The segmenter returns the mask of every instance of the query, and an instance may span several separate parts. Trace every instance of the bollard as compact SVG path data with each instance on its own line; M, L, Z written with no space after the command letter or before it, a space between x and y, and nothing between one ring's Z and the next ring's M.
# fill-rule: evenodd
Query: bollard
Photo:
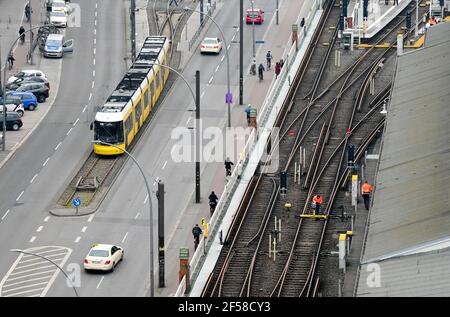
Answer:
M273 258L275 262L276 259L276 239L274 239L273 244Z
M397 37L397 56L402 55L403 53L403 34L398 34Z
M343 270L345 274L345 269L346 265L345 261L346 255L346 235L344 234L340 234L339 237L339 241L338 245L339 249L339 269L343 269Z

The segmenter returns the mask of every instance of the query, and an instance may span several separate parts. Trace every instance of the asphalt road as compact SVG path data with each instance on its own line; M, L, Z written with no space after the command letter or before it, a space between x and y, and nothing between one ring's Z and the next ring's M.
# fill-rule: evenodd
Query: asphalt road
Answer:
M72 251L65 265L72 263L82 265L82 261L92 243L100 242L122 245L125 250L125 259L112 274L87 274L81 270L81 286L78 290L81 296L144 296L148 293L149 269L149 255L148 198L142 177L131 161L127 163L99 210L93 217L65 218L49 217L48 210L91 150L92 133L88 128L91 115L82 112L85 105L93 106L104 101L106 97L125 70L124 14L120 0L116 5L111 5L112 1L98 1L96 28L95 23L96 1L80 1L83 11L81 28L68 30L67 36L76 39L76 51L72 57L64 58L60 89L53 109L30 138L0 171L0 185L0 216L11 210L0 225L0 277L5 275L18 256L7 251L12 248L26 248L40 246L64 246ZM178 263L178 250L171 239L177 230L183 230L187 238L186 245L192 247L190 230L193 224L185 221L184 207L194 191L194 162L174 163L170 152L175 141L170 138L172 130L177 127L193 127L193 100L184 82L178 80L152 119L152 124L141 138L133 153L152 180L159 178L165 181L166 220L165 227L167 252L166 265L167 279L177 279ZM201 56L197 50L182 73L194 88L194 74L197 69L201 70L201 80L203 128L210 126L224 127L227 119L227 111L225 102L226 82L226 62L224 49L219 56ZM236 13L239 0L229 0L222 8L216 18L230 44L230 68L233 95L238 98L239 44L232 44L232 39L238 40L239 17ZM261 39L266 31L273 14L275 3L255 0L255 8L259 5L266 10L265 23L256 27L256 39ZM47 296L73 296L73 292L66 284L61 273L50 287ZM245 27L245 63L251 62L251 24ZM233 121L242 124L243 107L238 107L233 113ZM207 36L220 36L214 25L209 28ZM94 37L96 37L96 63L94 68L93 61ZM154 250L157 248L156 223L154 223ZM157 212L156 198L152 196L155 219ZM208 193L202 192L202 196L205 201ZM92 83L95 68L94 88Z
M82 11L81 28L67 28L66 37L75 39L75 53L64 57L59 92L52 109L31 136L4 166L0 171L0 216L4 217L0 225L1 252L0 267L1 277L7 272L16 256L7 250L14 248L25 248L44 245L72 245L74 238L65 240L59 236L60 227L44 228L41 233L49 233L49 239L38 239L30 243L37 235L36 231L48 214L49 209L76 172L91 149L92 133L89 128L94 106L104 100L111 89L118 81L126 69L124 59L126 55L125 39L124 12L122 1L116 0L107 2L83 0L79 1ZM71 220L61 219L64 224L71 224Z

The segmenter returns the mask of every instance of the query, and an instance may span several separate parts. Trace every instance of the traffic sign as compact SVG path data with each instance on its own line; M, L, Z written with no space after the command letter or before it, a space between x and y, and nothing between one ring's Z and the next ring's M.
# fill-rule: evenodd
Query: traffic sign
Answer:
M81 204L81 199L77 197L78 198L76 198L72 200L72 204L76 207L80 206Z

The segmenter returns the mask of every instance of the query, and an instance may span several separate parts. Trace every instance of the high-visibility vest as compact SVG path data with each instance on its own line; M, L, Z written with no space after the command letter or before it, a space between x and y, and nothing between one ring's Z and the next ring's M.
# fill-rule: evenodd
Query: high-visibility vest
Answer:
M370 184L366 183L365 182L362 186L362 192L365 193L370 193L372 190L372 186Z
M323 202L323 198L321 195L319 199L317 196L317 195L313 197L313 202L317 204L317 203L322 204Z

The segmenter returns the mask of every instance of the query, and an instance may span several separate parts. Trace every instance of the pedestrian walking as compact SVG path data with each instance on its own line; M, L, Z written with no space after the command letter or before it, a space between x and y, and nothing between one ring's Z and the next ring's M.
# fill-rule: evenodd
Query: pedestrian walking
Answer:
M226 176L231 176L231 166L234 165L231 160L227 157L224 163L226 170Z
M244 111L245 111L247 120L247 124L250 125L250 116L251 108L251 104L248 104Z
M219 199L216 194L212 191L208 198L209 198L210 211L211 215L212 216L214 212L217 205L218 199Z
M258 68L258 72L259 78L261 80L263 80L263 73L265 70L264 66L261 62Z
M364 200L365 209L369 211L370 195L373 189L373 187L365 180L362 186L362 196Z
M318 194L314 196L313 199L312 207L315 208L315 214L318 215L320 214L320 208L323 203L323 197Z
M19 33L20 39L21 44L24 44L25 38L25 29L22 25L19 29Z
M271 52L270 50L266 53L267 69L270 70L271 68L271 62L273 57Z
M31 17L31 13L32 13L30 5L27 3L25 7L25 14L27 21L28 22L29 22Z
M13 67L13 66L15 59L13 56L12 52L8 57L8 61L9 69L10 71Z
M276 80L281 71L281 67L279 62L277 62L275 66L275 70Z
M195 250L196 250L199 244L200 239L200 235L203 233L200 227L199 227L197 223L194 227L193 226L192 232L194 239L194 246Z
M282 59L281 58L279 63L280 65L280 69L282 69L284 64L284 60Z

